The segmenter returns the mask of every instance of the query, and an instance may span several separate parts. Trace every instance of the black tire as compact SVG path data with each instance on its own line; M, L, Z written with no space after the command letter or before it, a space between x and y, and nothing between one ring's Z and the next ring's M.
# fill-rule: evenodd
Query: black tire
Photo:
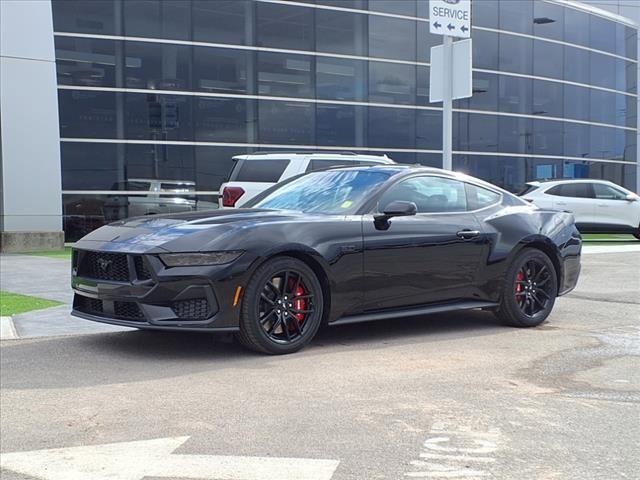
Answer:
M640 240L640 226L637 231L633 233L633 235L636 239Z
M276 257L259 267L250 280L243 295L240 317L240 330L236 337L242 345L257 352L271 354L286 354L296 352L308 344L316 334L321 323L323 314L323 289L313 270L302 261L289 257Z
M499 307L495 311L496 316L507 325L518 327L533 327L539 325L545 321L551 312L557 296L558 288L557 274L554 265L548 256L540 250L530 248L526 248L518 254L508 269L505 279Z

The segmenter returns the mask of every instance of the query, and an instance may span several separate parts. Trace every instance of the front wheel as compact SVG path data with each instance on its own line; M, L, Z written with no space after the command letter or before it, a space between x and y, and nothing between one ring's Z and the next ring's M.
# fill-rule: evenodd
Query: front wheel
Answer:
M247 285L243 299L240 317L240 331L237 336L241 344L258 352L272 354L284 354L296 352L308 344L315 335L321 323L323 312L323 294L321 285L312 269L302 261L289 257L280 257L268 261L257 270Z
M558 292L558 285L556 272L553 264L547 255L536 249L526 249L519 253L507 271L500 304L496 312L497 317L507 324L518 327L531 327L536 326L544 322L551 312Z
M633 233L633 235L636 239L640 240L640 226L637 231Z

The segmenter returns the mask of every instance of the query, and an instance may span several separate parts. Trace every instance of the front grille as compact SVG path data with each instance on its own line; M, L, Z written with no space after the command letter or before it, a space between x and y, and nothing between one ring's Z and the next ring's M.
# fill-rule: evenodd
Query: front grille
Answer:
M105 280L116 281L129 281L129 272L127 256L126 254L109 253L88 251L79 252L78 263L78 275L82 277Z
M201 320L206 319L209 315L209 304L206 298L196 298L194 299L182 300L173 302L172 308L177 317L186 320Z
M74 302L74 309L84 313L90 314L99 315L103 313L103 304L102 300L86 297L79 295L75 295Z
M140 308L136 303L130 302L125 302L116 301L114 304L114 315L119 318L123 319L136 321L139 320L143 320L144 316Z
M142 256L135 256L134 261L137 278L140 280L146 280L151 279L151 271L148 267L147 263L144 260Z

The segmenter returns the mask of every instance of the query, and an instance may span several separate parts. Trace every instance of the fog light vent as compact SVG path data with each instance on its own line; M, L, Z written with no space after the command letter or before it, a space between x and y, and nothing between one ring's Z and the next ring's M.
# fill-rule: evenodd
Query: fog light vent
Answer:
M172 309L178 318L188 320L205 320L209 315L209 304L206 298L196 298L192 299L181 300L173 302Z

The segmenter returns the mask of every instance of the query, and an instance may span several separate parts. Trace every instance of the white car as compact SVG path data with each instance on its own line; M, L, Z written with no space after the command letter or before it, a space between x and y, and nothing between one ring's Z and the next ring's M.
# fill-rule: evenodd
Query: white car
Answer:
M396 163L385 155L380 156L355 154L350 152L342 153L298 152L259 152L250 154L232 157L235 163L231 171L228 182L221 185L220 190L221 194L219 203L222 208L235 208L240 207L253 198L277 183L297 175L312 171L341 166L352 166L390 164Z
M634 193L609 181L585 179L583 180L559 180L539 182L531 182L527 184L528 188L521 194L522 198L542 208L548 208L572 212L578 229L583 233L630 233L640 240L640 197Z

